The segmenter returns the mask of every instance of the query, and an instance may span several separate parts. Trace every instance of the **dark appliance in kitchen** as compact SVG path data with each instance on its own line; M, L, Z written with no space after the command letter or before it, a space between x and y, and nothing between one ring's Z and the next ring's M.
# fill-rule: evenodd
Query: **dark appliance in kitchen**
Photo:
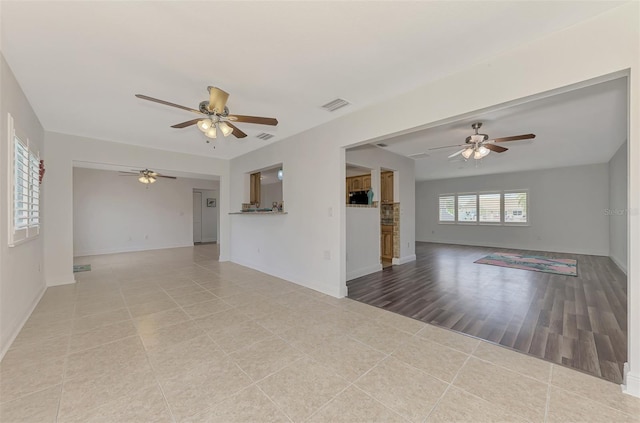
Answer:
M367 205L368 203L368 196L367 191L353 191L349 193L349 204L362 204Z

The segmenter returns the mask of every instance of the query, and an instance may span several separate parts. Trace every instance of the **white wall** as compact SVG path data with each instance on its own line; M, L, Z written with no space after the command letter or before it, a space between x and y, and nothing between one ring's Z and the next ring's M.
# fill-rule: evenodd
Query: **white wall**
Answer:
M216 188L217 182L212 180L193 179L180 177L176 180L159 178L152 186L139 183L136 176L121 176L118 172L74 167L73 172L73 226L74 256L91 255L189 246L193 246L193 188ZM203 228L206 227L204 209L203 211ZM215 215L212 220L206 213L210 221L215 226Z
M217 242L217 238L219 222L219 198L218 191L206 190L194 190L202 193L201 211L202 225L202 242ZM216 207L207 207L206 201L210 198L216 199ZM196 187L203 187L203 184L198 183ZM213 185L219 185L216 181Z
M0 243L0 360L26 321L45 289L45 284L42 271L43 265L43 236L11 248L8 247L8 229L9 211L8 197L12 192L9 183L8 167L9 151L8 126L7 115L11 112L17 132L27 135L31 144L35 145L40 151L41 158L46 159L44 152L44 133L43 128L2 55L0 53L0 119L2 131L0 137L0 182ZM45 177L41 192L47 192L47 177ZM45 201L40 201L41 213L46 212Z
M383 269L380 258L381 253L380 240L380 208L372 208L346 207L346 228L347 232L346 255L346 267L347 271L346 280L351 280Z
M394 170L394 202L400 202L400 256L397 261L394 257L394 264L400 264L415 260L415 209L415 163L413 159L398 155L373 146L368 146L346 151L346 161L351 164L373 169L372 186L374 193L374 201L380 201L381 190L379 174L381 170ZM347 243L356 240L352 238ZM378 248L378 258L380 252ZM378 218L378 227L380 223Z
M628 144L626 141L618 150L609 162L609 203L608 207L609 211L609 233L610 237L609 242L610 248L609 255L616 264L626 273L627 269L628 211L627 191L628 169Z
M273 203L274 202L281 203L283 200L282 182L279 181L274 183L264 184L261 185L260 198L260 208L271 208Z
M266 217L236 215L231 220L231 258L235 261L256 267L268 273L281 275L292 281L338 296L346 294L346 215L344 203L345 158L343 148L358 143L424 127L446 119L512 101L533 96L618 72L628 72L630 79L630 139L629 154L631 163L629 183L630 209L638 210L640 205L640 5L636 2L630 2L599 16L470 67L394 98L386 100L384 106L372 105L238 158L231 161L230 209L239 209L245 189L244 173L253 169L265 168L276 163L283 163L286 177L283 188L288 215ZM627 390L640 397L640 306L640 260L629 263L629 352L630 370L627 375ZM640 214L632 214L629 221L630 239L629 256L640 257ZM262 252L267 244L269 248L268 261Z
M416 187L416 224L418 241L460 244L596 255L609 255L609 222L604 210L608 208L608 164L602 164L460 178L417 182ZM443 194L516 189L529 189L529 209L528 214L530 222L528 226L507 226L452 224L439 224L438 219L438 195Z
M75 282L72 271L73 259L73 183L72 170L74 161L101 163L115 165L125 165L131 169L142 168L162 169L171 175L171 171L220 176L220 261L228 260L228 200L228 161L205 157L151 149L119 143L102 141L90 138L50 132L46 132L47 160L46 189L44 193L45 203L49 204L45 216L46 222L53 222L45 227L44 252L45 278L48 286Z

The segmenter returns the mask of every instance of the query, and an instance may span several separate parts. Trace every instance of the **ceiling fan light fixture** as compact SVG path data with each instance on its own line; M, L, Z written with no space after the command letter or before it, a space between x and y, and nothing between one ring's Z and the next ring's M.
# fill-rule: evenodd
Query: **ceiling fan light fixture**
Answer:
M224 137L226 137L232 133L233 131L233 127L232 129L229 125L224 122L220 122L218 125L218 127L222 132Z
M465 159L469 159L469 158L473 153L474 152L473 148L467 148L461 153L462 155Z
M477 153L481 154L480 155L480 158L482 158L486 156L490 153L490 150L484 146L482 146L478 149Z
M215 139L217 136L217 130L215 126L211 126L205 133L205 137L206 136L209 138Z
M197 125L198 127L201 131L206 133L206 131L210 129L212 126L212 121L209 119L204 119L199 121L198 120Z
M283 170L281 169L280 168L277 172L277 179L281 181L283 180Z

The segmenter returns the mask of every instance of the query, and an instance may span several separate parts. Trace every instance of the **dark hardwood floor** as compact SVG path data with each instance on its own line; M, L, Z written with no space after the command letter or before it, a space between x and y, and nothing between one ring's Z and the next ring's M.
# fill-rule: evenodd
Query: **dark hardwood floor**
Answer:
M606 379L616 383L622 383L622 367L627 358L627 276L607 257L416 242L417 261L396 266L348 282L349 298L429 323L467 334ZM558 258L571 258L578 260L578 277L573 277L473 263L491 252L508 252Z

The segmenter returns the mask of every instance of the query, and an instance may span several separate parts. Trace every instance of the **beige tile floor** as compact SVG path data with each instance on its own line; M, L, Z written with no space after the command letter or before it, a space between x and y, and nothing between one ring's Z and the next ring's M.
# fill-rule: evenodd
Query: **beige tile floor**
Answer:
M0 365L0 422L15 422L389 422L623 422L640 421L640 399L624 395L614 384L480 341L346 299L340 300L234 264L216 262L216 245L204 245L199 247L78 258L76 263L91 263L93 271L76 274L78 284L49 288Z

